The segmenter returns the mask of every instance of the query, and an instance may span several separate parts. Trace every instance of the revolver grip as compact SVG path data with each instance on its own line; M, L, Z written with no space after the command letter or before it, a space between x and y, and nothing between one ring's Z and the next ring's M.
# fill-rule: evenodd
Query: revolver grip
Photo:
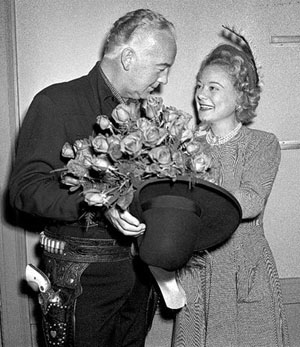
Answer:
M32 288L32 289L36 291L38 290L44 293L50 289L51 288L51 284L49 278L42 271L32 264L28 264L26 267L26 271L25 273L26 279L28 283Z

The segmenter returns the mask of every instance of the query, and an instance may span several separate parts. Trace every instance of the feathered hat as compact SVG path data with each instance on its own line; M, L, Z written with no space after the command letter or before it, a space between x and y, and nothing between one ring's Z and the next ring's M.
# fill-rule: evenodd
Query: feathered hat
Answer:
M222 55L222 52L226 51L233 55L240 56L243 60L247 68L249 79L249 85L251 89L257 87L259 83L259 78L257 66L255 62L254 56L250 46L248 42L242 34L238 34L235 30L223 25L223 29L220 35L227 40L231 44L221 44L215 49L211 52L210 56L214 56L219 54Z

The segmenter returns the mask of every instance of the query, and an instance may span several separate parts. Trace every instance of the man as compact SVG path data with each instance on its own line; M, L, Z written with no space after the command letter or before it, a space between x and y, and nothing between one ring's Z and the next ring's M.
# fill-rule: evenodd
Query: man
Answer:
M50 279L53 291L48 295L40 295L40 301L43 312L43 328L48 345L86 347L143 346L148 328L152 318L149 305L150 301L151 285L143 266L138 259L132 258L130 248L133 238L144 232L145 226L127 211L121 211L115 208L104 210L98 207L87 207L80 192L71 193L59 183L59 173L52 171L65 165L60 156L61 148L65 142L73 143L77 139L85 138L91 135L98 114L110 115L113 109L120 103L125 103L129 98L138 100L146 97L161 84L168 83L168 74L176 55L176 41L173 25L162 16L150 10L140 9L127 14L115 22L107 38L102 59L95 66L88 75L75 80L50 86L36 95L25 118L20 132L15 165L10 182L10 197L12 205L18 210L39 218L43 218L44 230L41 234L41 242L44 247L43 259L46 273ZM87 229L87 219L81 216L96 216Z

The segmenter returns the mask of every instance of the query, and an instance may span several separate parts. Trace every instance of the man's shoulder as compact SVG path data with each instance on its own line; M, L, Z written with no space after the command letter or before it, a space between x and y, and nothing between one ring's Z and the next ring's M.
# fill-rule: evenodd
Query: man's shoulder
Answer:
M93 88L93 84L95 84L97 80L97 64L89 73L80 77L67 81L56 83L48 86L39 92L36 96L45 96L53 100L57 101L61 100L65 102L67 100L79 99L88 95L90 95Z
M87 88L90 88L89 80L87 75L80 77L69 81L61 82L50 85L46 87L37 94L38 95L42 95L47 96L52 99L56 99L65 96L70 97L71 95L80 93L80 91L86 91Z

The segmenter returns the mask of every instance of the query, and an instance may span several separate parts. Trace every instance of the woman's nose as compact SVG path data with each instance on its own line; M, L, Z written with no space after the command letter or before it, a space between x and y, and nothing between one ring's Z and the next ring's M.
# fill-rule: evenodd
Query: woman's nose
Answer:
M210 97L210 93L208 89L206 88L201 88L201 89L197 91L197 99L200 101L205 101L209 99Z
M207 96L205 90L204 92L204 88L200 88L202 89L198 89L196 92L196 99L199 101L205 99L207 99Z

